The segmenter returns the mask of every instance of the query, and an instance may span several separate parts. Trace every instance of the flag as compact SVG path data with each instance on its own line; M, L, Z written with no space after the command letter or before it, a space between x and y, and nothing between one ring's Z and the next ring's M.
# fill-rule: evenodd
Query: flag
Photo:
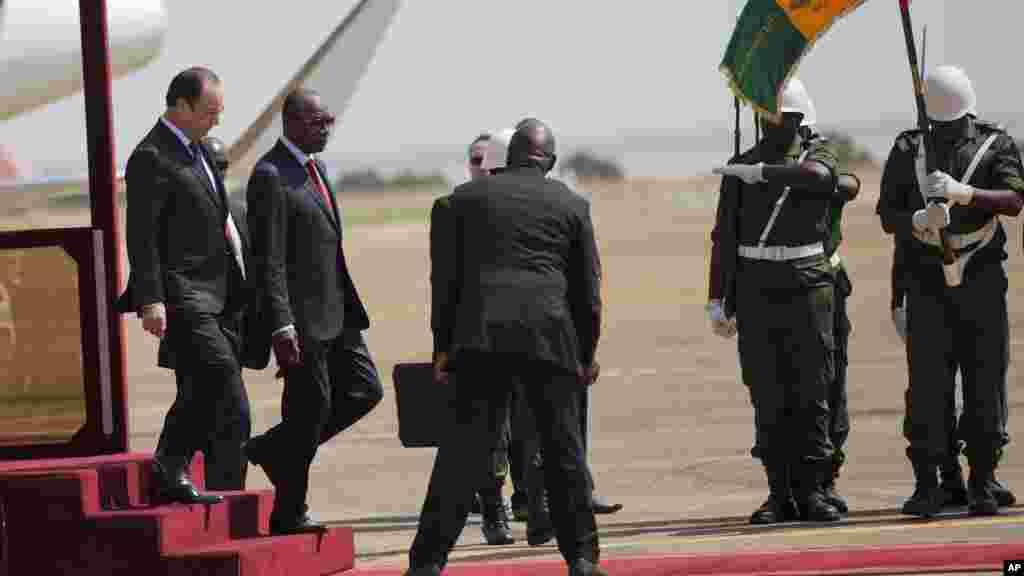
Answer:
M832 26L835 21L855 9L867 0L749 0L739 18L720 67L735 95L761 113L772 115L778 114L779 97L787 79L795 70L800 60L811 48L816 40Z

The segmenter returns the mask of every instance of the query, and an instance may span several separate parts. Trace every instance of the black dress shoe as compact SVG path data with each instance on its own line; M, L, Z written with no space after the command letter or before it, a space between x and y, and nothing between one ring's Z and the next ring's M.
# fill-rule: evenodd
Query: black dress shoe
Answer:
M312 533L319 534L327 531L327 526L312 519L306 514L291 520L281 521L271 518L270 531L272 535L308 534Z
M618 503L614 504L609 503L603 498L593 493L592 498L592 506L594 514L612 514L620 511L623 507L623 505Z
M403 576L441 576L441 568L436 565L427 565L425 566L417 567L415 568L411 567L405 572Z
M155 505L170 503L197 504L210 505L223 502L223 497L216 495L199 493L183 471L171 474L156 460L154 460L152 473L154 492L152 500Z

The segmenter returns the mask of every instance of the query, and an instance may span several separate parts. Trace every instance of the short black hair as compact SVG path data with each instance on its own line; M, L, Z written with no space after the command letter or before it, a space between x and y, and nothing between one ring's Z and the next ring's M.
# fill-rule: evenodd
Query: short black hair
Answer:
M168 108L173 108L179 98L185 99L190 105L194 105L201 95L203 87L206 83L219 83L220 79L213 71L199 66L189 68L177 74L172 80L167 91L165 101Z
M316 90L301 88L297 88L288 94L285 98L282 109L282 121L285 122L288 117L300 114L304 111L310 98L320 95Z
M477 144L481 142L486 142L492 139L492 134L485 132L478 135L470 144L467 149L467 155L470 156L472 155L473 147Z

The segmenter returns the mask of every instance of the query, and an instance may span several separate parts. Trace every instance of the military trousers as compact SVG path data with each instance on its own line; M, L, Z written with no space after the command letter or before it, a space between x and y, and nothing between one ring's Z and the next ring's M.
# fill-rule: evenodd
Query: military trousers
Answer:
M1001 262L976 258L959 287L947 287L939 265L927 266L928 262L918 263L908 284L907 305L908 338L907 347L910 381L908 434L912 453L937 462L948 455L956 421L951 409L955 401L955 370L959 365L964 403L959 425L959 436L965 441L969 460L996 458L1009 439L1006 427L1008 413L1006 380L1009 360L1009 331L1006 295L1008 284Z
M850 424L847 397L847 374L849 362L848 347L852 325L848 317L847 302L852 290L852 285L845 270L841 267L837 273L834 300L834 316L833 323L835 347L832 360L833 376L828 392L829 420L828 434L834 450L834 460L838 466L845 461L844 447L850 432Z
M834 286L827 285L805 288L766 288L740 281L737 290L737 315L741 369L744 381L749 386L755 413L755 432L759 455L763 461L823 462L833 458L833 448L829 433L831 422L828 399L834 375L833 363L835 348L833 329L834 319Z

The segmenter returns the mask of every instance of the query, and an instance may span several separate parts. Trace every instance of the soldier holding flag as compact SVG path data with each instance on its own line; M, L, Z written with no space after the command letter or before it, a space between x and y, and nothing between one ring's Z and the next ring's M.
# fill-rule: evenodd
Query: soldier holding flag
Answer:
M794 77L783 89L778 116L762 115L764 138L752 149L713 171L724 176L713 235L713 248L709 278L709 313L715 334L729 336L740 331L739 350L744 381L750 386L761 459L766 469L770 493L768 501L750 518L753 523L781 522L801 514L810 521L833 521L841 518L837 509L827 502L821 486L832 470L833 447L828 432L830 416L827 398L832 376L834 293L834 274L824 247L829 207L837 192L836 157L821 139L807 140L798 131L811 101L802 83Z
M977 119L975 93L967 75L959 68L944 66L936 68L925 80L924 105L934 139L934 171L926 171L924 136L920 130L905 131L897 138L885 166L877 209L883 229L899 242L906 312L907 349L910 379L908 400L909 456L916 479L915 491L902 508L904 513L929 517L940 512L945 496L935 472L948 458L952 422L947 413L955 388L954 372L958 364L962 375L964 411L959 424L970 468L968 488L970 514L995 514L999 506L994 472L1007 442L1007 380L1009 337L1006 294L1008 282L1004 268L1006 235L998 215L1016 216L1024 205L1024 171L1014 140L997 126ZM940 243L945 241L957 257L952 265L943 266Z

